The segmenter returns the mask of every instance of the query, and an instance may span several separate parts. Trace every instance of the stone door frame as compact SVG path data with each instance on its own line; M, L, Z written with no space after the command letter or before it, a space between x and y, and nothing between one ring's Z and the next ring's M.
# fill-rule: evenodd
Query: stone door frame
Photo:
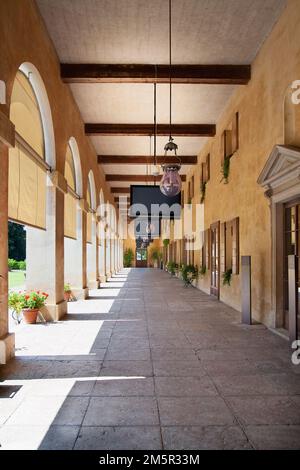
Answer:
M283 264L284 254L284 205L300 197L300 148L288 146L276 145L272 151L258 179L258 184L265 189L265 196L270 200L271 224L271 259L272 281L271 288L272 310L272 327L277 328L283 328L284 322L284 291L283 272L284 268Z

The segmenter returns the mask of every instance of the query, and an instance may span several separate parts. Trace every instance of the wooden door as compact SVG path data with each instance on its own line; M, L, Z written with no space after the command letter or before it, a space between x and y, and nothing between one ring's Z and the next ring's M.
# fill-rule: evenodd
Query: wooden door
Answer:
M294 255L297 257L298 273L296 273L296 290L298 293L298 328L300 325L299 319L300 315L300 242L300 200L285 205L284 216L284 328L289 331L289 303L288 260L288 255Z
M139 268L143 268L147 267L147 249L136 249L136 267Z
M210 290L211 294L219 298L220 276L220 221L210 226L210 251L211 273L211 286Z

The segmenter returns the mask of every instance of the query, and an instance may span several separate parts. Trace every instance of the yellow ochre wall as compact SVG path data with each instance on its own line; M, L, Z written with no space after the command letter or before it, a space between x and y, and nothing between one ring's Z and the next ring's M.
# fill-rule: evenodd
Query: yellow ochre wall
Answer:
M252 255L252 297L254 318L270 326L274 326L275 320L271 313L271 219L268 199L264 195L263 189L257 184L257 180L275 144L284 144L284 98L288 88L294 80L300 80L300 0L288 0L286 8L252 64L252 78L247 86L240 86L233 95L218 122L216 137L208 140L198 157L198 165L189 173L184 189L186 195L188 180L194 174L195 181L195 196L192 203L200 203L200 166L210 152L210 179L206 187L205 210L205 229L216 221L225 222L239 216L240 222L240 255ZM239 112L239 149L230 160L230 174L228 185L221 183L221 135L237 112ZM237 310L241 309L240 281L242 275L234 275L231 287L223 287L220 281L220 299ZM198 287L209 293L210 281L210 271L204 278L198 281ZM199 265L200 259L198 251L195 255L195 264Z
M6 0L0 2L0 79L6 83L6 105L0 105L0 110L9 116L10 99L15 78L20 65L25 62L31 62L40 73L46 89L51 109L54 129L56 156L56 168L63 176L64 172L66 152L69 139L73 136L77 142L81 159L83 188L83 195L86 194L89 170L92 170L95 178L97 204L98 206L100 189L103 189L105 200L113 203L113 198L105 181L105 176L103 170L97 163L96 153L89 140L85 135L83 122L79 110L68 85L63 83L60 77L60 63L41 16L33 0Z

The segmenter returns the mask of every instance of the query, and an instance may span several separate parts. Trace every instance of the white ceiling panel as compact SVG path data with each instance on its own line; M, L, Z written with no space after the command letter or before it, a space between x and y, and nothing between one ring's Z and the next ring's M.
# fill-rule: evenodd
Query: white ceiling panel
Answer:
M168 63L168 0L36 0L62 62L103 63ZM173 0L173 55L174 63L233 64L251 63L260 47L279 16L287 0Z

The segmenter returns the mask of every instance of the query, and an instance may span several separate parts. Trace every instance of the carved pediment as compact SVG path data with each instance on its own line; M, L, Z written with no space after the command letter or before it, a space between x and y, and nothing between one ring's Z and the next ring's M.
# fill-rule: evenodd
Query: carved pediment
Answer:
M258 184L266 188L274 188L291 180L291 181L300 176L300 148L296 147L277 145L272 151L258 179Z

